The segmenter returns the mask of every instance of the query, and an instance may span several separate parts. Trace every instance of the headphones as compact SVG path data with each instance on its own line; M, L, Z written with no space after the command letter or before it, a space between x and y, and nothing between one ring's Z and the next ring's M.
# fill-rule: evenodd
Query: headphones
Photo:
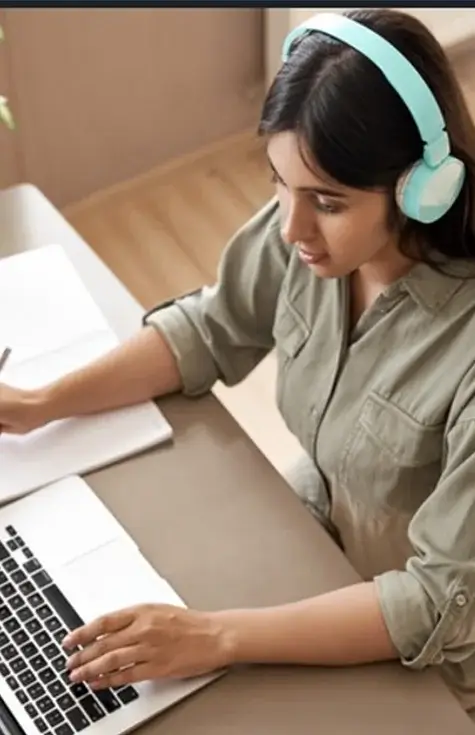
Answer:
M437 221L449 211L461 191L465 177L465 167L462 161L450 155L450 142L445 127L445 121L439 106L432 92L416 69L395 47L379 35L361 24L343 15L322 13L312 17L292 30L287 36L283 44L282 59L285 63L289 58L294 41L305 33L315 31L324 33L347 44L364 55L378 67L406 105L416 124L424 147L422 158L414 163L400 178L396 187L395 197L400 210L409 218L426 224Z

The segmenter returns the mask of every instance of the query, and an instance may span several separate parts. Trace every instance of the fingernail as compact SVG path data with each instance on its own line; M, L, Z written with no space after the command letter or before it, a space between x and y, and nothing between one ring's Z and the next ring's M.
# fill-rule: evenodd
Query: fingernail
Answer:
M78 678L78 674L77 670L72 670L74 671L69 672L69 677L71 681L77 681L79 677Z

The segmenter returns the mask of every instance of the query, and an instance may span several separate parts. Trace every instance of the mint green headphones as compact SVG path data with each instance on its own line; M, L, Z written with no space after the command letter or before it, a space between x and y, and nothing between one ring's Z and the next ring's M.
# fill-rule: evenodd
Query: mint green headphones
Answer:
M416 124L424 146L423 157L412 165L401 177L396 187L395 197L399 207L407 217L423 223L432 223L447 213L459 195L465 179L465 167L462 161L450 155L450 144L441 110L432 92L412 64L391 44L376 33L357 22L342 15L321 13L312 17L291 31L284 41L282 56L284 62L288 60L293 42L303 34L309 31L322 32L349 45L364 55L378 67L406 105Z

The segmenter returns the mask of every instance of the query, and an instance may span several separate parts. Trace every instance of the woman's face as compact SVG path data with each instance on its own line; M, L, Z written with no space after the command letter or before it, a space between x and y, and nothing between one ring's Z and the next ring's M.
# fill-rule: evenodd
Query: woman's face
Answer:
M324 173L312 173L302 160L297 137L292 131L273 135L268 144L268 158L273 171L281 210L281 229L284 240L297 248L301 259L320 277L329 278L342 277L369 263L389 265L392 260L401 257L397 247L397 234L390 230L388 224L388 195L384 192L365 191L349 188L330 180Z

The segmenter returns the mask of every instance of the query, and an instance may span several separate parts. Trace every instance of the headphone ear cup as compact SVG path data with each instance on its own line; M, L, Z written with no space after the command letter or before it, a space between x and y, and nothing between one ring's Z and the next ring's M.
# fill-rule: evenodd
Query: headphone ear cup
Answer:
M435 222L447 213L456 200L462 188L465 178L465 167L462 161L449 155L437 168L431 168L421 159L402 175L398 182L395 195L397 203L402 212L409 218L426 224Z

